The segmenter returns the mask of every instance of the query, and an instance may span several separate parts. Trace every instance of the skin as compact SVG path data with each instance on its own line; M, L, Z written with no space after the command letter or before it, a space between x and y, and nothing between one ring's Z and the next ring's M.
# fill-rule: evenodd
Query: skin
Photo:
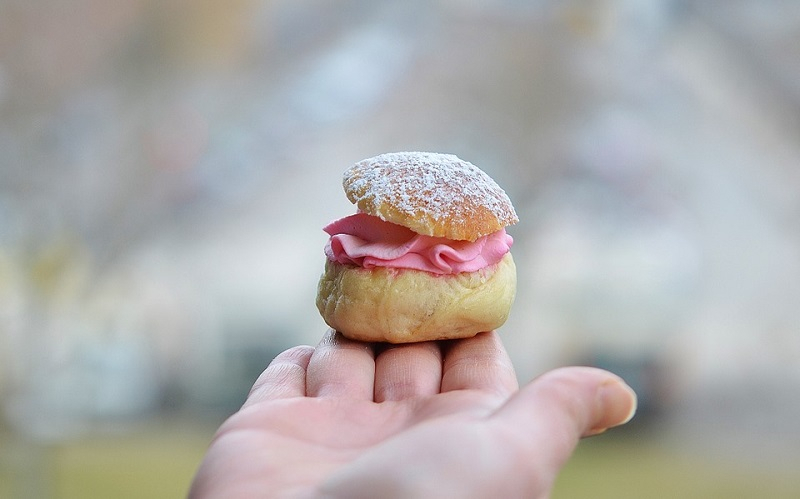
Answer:
M348 340L330 330L316 347L298 346L279 354L257 380L242 408L220 427L193 482L189 498L310 497L460 497L548 497L558 473L576 447L579 439L627 422L636 410L636 395L620 378L606 371L585 367L562 368L545 373L520 389L510 359L496 332L488 332L469 339L396 345L377 345Z

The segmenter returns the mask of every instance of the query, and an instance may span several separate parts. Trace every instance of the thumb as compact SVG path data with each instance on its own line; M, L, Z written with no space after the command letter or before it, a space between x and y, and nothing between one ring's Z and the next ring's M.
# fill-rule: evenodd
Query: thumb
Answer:
M535 467L540 476L555 477L574 450L580 438L601 433L607 429L628 422L635 414L637 403L636 394L621 378L607 371L588 367L566 367L547 372L526 385L495 412L492 418L497 422L499 428L511 429L523 459Z

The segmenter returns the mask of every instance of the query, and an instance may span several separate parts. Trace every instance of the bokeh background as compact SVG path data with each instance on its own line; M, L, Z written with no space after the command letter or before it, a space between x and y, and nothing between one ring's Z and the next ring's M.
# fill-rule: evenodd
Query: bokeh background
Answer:
M0 497L182 497L216 426L240 404L253 380L277 352L298 343L315 343L326 329L314 305L327 221L353 212L341 189L341 173L355 161L388 151L417 150L454 153L488 171L511 196L522 221L511 230L519 275L519 295L510 319L501 331L523 381L560 364L590 364L609 368L626 378L640 392L641 412L630 426L584 442L560 478L555 497L800 497L800 212L800 3L789 0L451 0L394 2L356 0L0 0Z

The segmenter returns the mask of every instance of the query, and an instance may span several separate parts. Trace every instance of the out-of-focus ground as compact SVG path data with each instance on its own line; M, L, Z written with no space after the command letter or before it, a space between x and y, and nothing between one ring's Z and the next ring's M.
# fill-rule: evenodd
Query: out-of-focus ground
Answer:
M749 497L748 490L774 490L772 497L796 497L800 486L793 474L800 462L800 254L800 4L787 0L436 1L432 2L302 1L0 0L0 443L0 495L68 497L62 483L84 483L79 495L121 481L112 463L143 456L145 491L185 487L214 426L240 404L250 384L275 353L296 343L315 343L325 329L313 303L322 263L323 224L354 211L341 191L341 172L355 161L391 150L452 152L488 171L511 196L522 221L511 229L519 275L518 297L511 318L501 331L523 381L553 366L590 362L623 375L640 392L641 412L619 444L583 446L560 486L571 494L602 468L605 476L627 477L634 463L643 482L610 479L608 497L624 497L616 488L679 481L684 472L720 478L675 493L684 497ZM163 417L185 432L180 443L163 437ZM157 455L169 455L176 468L152 466ZM707 488L726 481L740 487Z

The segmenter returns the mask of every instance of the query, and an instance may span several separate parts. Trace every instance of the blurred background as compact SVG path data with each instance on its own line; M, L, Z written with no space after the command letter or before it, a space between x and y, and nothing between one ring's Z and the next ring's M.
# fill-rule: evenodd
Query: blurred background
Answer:
M298 343L315 343L326 328L314 305L327 221L354 212L341 190L341 172L360 159L388 151L417 150L452 153L481 167L507 190L522 220L511 229L519 275L518 301L502 332L522 382L561 364L592 364L620 373L640 392L640 414L629 427L583 442L558 482L555 497L800 497L800 223L800 3L789 0L452 0L393 2L356 0L0 0L0 497L182 497L216 426L240 404L254 379L277 352Z

